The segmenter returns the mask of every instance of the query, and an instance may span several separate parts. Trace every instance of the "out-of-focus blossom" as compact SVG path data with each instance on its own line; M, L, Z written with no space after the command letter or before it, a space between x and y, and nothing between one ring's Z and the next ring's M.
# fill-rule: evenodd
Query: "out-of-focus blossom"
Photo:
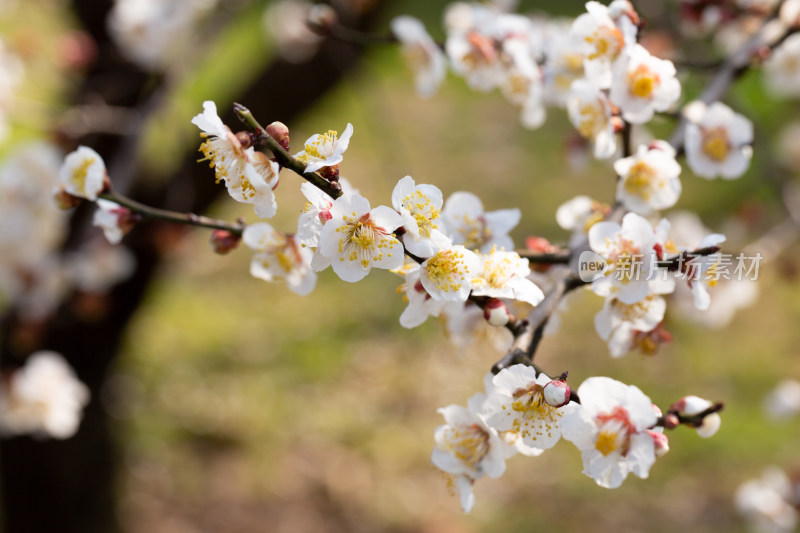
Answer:
M0 389L0 432L12 435L29 434L60 439L68 439L77 432L81 420L82 410L89 400L89 392L86 386L78 380L73 371L61 355L55 352L41 351L31 355L26 362L25 366L12 373L5 386Z
M772 418L778 420L786 420L800 413L800 381L792 379L784 379L764 398L764 411Z
M417 93L421 96L426 97L433 95L446 75L447 62L444 54L428 33L422 23L418 19L408 16L401 16L392 20L391 25L392 32L401 44L406 62L413 72L415 77L415 85Z
M724 104L716 102L697 113L695 119L687 122L685 145L687 162L694 173L705 178L713 178L720 176L726 179L739 178L748 168L752 157L753 123L743 116L734 112Z
M798 512L795 506L798 500L797 489L793 488L790 480L783 471L776 467L770 467L765 469L760 478L747 481L737 489L734 500L738 512L746 518L753 531L760 533L788 533L795 531L798 521Z
M519 222L521 215L520 210L516 208L485 212L482 203L478 197L472 193L460 191L452 194L445 202L441 215L449 236L453 239L454 244L460 244L469 249L477 249L484 253L490 252L495 245L498 249L512 250L514 246L512 240L508 234Z

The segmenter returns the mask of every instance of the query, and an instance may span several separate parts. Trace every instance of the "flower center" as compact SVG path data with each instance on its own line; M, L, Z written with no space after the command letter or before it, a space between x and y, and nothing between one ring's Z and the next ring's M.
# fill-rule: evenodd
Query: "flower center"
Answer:
M624 180L624 188L630 194L641 197L646 200L652 195L652 188L654 183L658 177L658 173L655 168L642 161L638 161L632 166Z
M619 450L623 458L627 453L630 446L630 435L635 432L635 428L630 421L627 410L621 407L616 407L610 414L601 414L596 417L599 427L598 433L595 444L595 449L605 456L607 456Z
M306 158L311 157L319 159L325 159L333 154L334 148L339 134L335 130L330 130L326 133L317 135L314 142L304 144L304 150L305 154L303 154Z
M730 148L729 137L726 129L722 127L718 127L710 130L703 130L702 135L702 149L705 155L717 162L721 162L727 159Z
M437 288L445 292L455 291L456 292L460 290L462 285L461 281L469 271L463 261L463 253L457 250L445 250L439 252L427 261L426 271L429 278Z
M593 139L601 131L605 128L607 121L602 106L597 104L589 103L582 106L579 110L581 119L577 129L584 138Z
M85 188L85 183L89 169L97 159L92 156L84 158L78 166L73 171L71 177L71 182L77 189L81 190Z
M630 93L636 97L649 99L659 83L659 76L645 65L640 65L633 71L628 74L628 82Z
M624 44L624 39L622 33L618 28L606 25L600 27L590 36L586 36L586 41L590 44L594 46L594 52L587 57L592 60L604 57L610 59L614 59L618 55Z
M462 461L477 472L480 470L480 463L489 451L489 433L477 424L473 424L468 426L453 427L448 439L451 445L451 451L456 458Z
M401 202L402 207L408 210L409 212L416 221L420 235L425 238L430 237L431 230L438 227L433 221L439 218L440 214L439 210L433 206L430 198L418 190L403 198Z

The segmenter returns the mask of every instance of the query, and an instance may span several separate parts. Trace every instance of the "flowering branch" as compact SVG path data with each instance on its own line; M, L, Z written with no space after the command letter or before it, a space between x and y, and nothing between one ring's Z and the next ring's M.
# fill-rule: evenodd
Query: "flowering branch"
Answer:
M336 182L328 181L317 173L305 172L306 165L295 158L284 149L260 124L246 107L237 103L233 103L234 111L237 116L251 131L254 137L253 144L270 150L280 165L291 170L311 183L334 199L338 198L342 193L340 185Z
M721 401L713 404L701 411L695 414L687 414L674 406L670 408L665 415L659 417L655 425L669 429L673 429L679 425L686 425L695 428L701 427L706 418L713 414L723 411L724 405Z
M152 219L163 220L193 226L226 231L238 236L242 234L245 226L243 222L231 223L216 219L191 213L181 213L153 207L141 203L126 197L113 190L109 190L100 194L99 197L103 199L108 200L126 208L145 219Z

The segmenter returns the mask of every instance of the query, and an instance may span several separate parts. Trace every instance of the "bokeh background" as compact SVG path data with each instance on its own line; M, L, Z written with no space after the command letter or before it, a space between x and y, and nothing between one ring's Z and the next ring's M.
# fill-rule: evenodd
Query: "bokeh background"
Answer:
M210 251L207 232L159 229L164 260L124 333L122 347L93 403L109 414L116 466L113 492L122 531L157 533L232 532L361 532L598 531L747 531L732 504L736 487L772 463L788 469L798 466L799 419L779 424L764 417L762 399L782 377L800 377L800 304L797 275L800 247L791 243L761 266L758 300L721 329L711 329L669 307L666 326L675 339L655 356L630 355L612 360L592 324L603 301L586 291L572 296L559 330L544 339L535 361L555 374L568 369L573 387L589 376L604 375L637 385L664 409L685 394L726 402L720 433L706 441L684 427L670 433L670 452L653 466L648 481L630 477L619 490L604 490L582 475L579 452L565 442L538 458L514 457L502 479L477 481L475 509L466 516L430 459L433 431L443 421L435 409L466 400L481 389L484 375L501 354L492 338L480 336L466 346L453 346L435 319L409 332L397 323L405 304L395 290L402 279L380 270L356 284L343 283L331 271L321 272L316 290L306 298L248 276L250 252L243 247L224 257ZM392 45L376 45L288 124L294 150L311 134L353 124L355 132L340 171L374 204L389 204L392 187L405 175L439 186L446 196L461 189L479 194L488 210L519 206L524 216L512 235L519 246L531 234L562 243L569 237L554 221L556 207L579 193L612 203L615 177L609 164L580 158L569 148L572 131L563 111L551 108L546 125L534 132L520 126L517 111L497 93L477 94L452 74L432 99L417 98L401 56ZM199 144L198 132L189 122L207 98L227 107L277 53L262 24L266 3L241 1L223 7L219 25L209 30L202 57L192 57L176 73L136 141L145 175L165 180ZM736 253L786 218L775 184L775 134L798 111L796 103L765 94L760 72L751 72L731 90L725 101L756 122L755 154L750 171L738 181L705 181L683 167L683 195L676 208L697 211L708 227L731 236L725 251ZM53 72L55 38L77 25L68 2L18 1L1 21L6 42L31 50L24 89L14 116L14 131L3 151L46 130L51 120L61 121L81 72ZM443 37L440 21L445 3L416 0L378 5L370 27L383 33L394 14L406 13L421 17L436 37ZM280 209L272 225L291 233L304 202L297 177L284 170L277 194ZM222 198L208 209L212 217L255 219L250 208ZM524 2L521 7L574 16L582 11L582 2ZM669 20L669 3L651 2L640 7L655 20ZM705 73L683 77L685 100L702 89ZM654 137L667 137L675 123L666 117L651 123ZM284 119L277 100L275 116L258 116L262 123ZM295 89L274 78L275 95ZM202 179L214 182L210 169Z

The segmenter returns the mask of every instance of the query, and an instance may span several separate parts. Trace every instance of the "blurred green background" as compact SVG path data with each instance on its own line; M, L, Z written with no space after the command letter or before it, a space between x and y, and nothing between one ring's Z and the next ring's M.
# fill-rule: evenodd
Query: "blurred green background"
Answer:
M670 433L670 452L653 466L648 481L631 476L619 490L604 490L582 475L579 451L565 442L538 458L514 457L502 479L477 481L475 510L465 516L441 474L429 463L434 428L443 421L435 409L465 400L482 389L482 378L501 354L489 339L479 339L464 349L453 347L434 318L411 332L397 322L405 304L395 290L402 280L382 270L355 284L342 283L331 271L321 273L316 290L306 298L248 276L250 253L244 246L224 258L211 253L206 232L196 231L180 242L129 331L124 354L102 400L114 416L124 473L118 488L125 523L131 532L168 533L263 531L371 532L590 531L745 531L731 502L736 487L768 465L798 466L799 420L777 424L762 417L762 398L782 377L800 377L800 300L795 272L800 250L796 244L762 266L759 299L722 330L709 330L668 310L667 328L676 338L653 358L633 354L613 361L592 322L603 301L583 291L572 300L559 332L544 339L535 361L555 373L568 369L573 388L590 375L606 375L638 386L663 408L687 393L725 402L722 429L706 441L684 427ZM546 125L533 133L520 127L517 110L496 93L478 95L452 74L433 99L418 99L401 57L390 45L371 49L361 67L291 127L293 151L311 134L353 124L355 131L340 172L374 204L389 204L392 188L405 174L440 187L445 196L462 189L479 194L488 210L519 206L524 216L512 235L519 246L529 234L565 243L569 236L554 224L556 206L579 193L612 202L615 178L609 164L589 160L579 168L569 164L566 141L572 130L562 110L550 109ZM704 181L684 168L679 209L697 210L712 230L740 229L727 251L735 252L782 220L780 199L768 181L774 131L797 111L796 102L777 102L764 94L758 73L748 74L725 101L757 122L755 157L750 172L739 181ZM171 153L201 140L189 122L205 99L230 100L247 80L248 64L269 60L272 48L264 38L258 5L221 30L206 61L182 79L142 140L154 176L170 171ZM278 191L279 213L271 223L279 230L293 233L303 201L298 178L285 170ZM438 37L442 2L404 1L395 11L421 16ZM223 200L211 215L256 220L250 208ZM668 136L673 123L664 118L652 124L656 136ZM682 80L688 97L702 87L703 77ZM53 24L54 9L21 24ZM561 13L579 13L582 3L559 3ZM264 124L282 117L257 117Z

